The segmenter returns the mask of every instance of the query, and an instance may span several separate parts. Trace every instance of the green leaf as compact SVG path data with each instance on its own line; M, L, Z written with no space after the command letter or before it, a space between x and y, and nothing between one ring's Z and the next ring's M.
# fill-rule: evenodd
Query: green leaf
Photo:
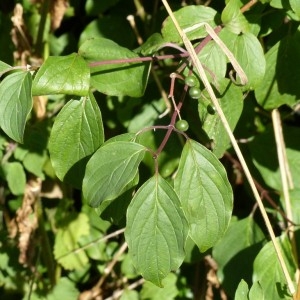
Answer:
M29 152L25 155L23 162L24 166L25 169L43 180L45 179L45 176L43 172L43 168L48 158L48 157L45 150L43 153L39 153Z
M227 4L222 13L221 16L222 21L226 28L232 32L236 34L240 34L242 32L244 33L249 31L249 25L246 18L240 10L240 1L238 0L230 0Z
M134 179L138 171L138 167L144 156L146 149L139 144L131 142L123 142L112 142L105 144L98 150L94 154L88 162L83 182L83 193L84 197L92 207L96 207L106 200L112 200L124 192L124 188Z
M239 284L235 293L235 295L234 300L248 300L248 291L249 291L247 282L242 279Z
M137 174L133 180L124 188L125 192L124 192L115 199L101 202L99 206L95 209L96 213L101 217L101 219L107 220L112 223L115 224L119 225L123 223L125 219L127 208L132 199L132 196L139 181L139 175L137 172Z
M267 185L278 191L282 191L282 184L278 160L276 143L275 141L273 128L269 125L264 132L256 136L248 145L254 164ZM300 188L300 165L299 152L300 154L299 136L300 130L296 127L283 125L283 133L286 149L286 154L292 178L293 178L295 189Z
M185 255L184 251L184 247L188 232L188 226L179 201L178 197L173 189L159 174L147 180L137 192L127 210L127 224L125 236L133 262L137 270L145 279L150 281L154 284L161 287L163 286L162 280L172 271L176 270L182 263Z
M120 300L140 300L139 293L135 290L128 290L126 288L121 296Z
M180 26L183 30L187 29L197 24L204 22L209 23L212 27L216 27L216 21L218 21L218 16L217 11L207 6L201 5L193 6L195 5L189 5L178 10L174 12L175 17L178 22ZM162 32L163 37L166 42L182 43L182 40L174 24L169 16L163 23ZM187 33L188 39L192 40L206 37L208 35L203 25L198 28Z
M88 94L89 88L90 75L88 66L84 60L80 55L74 53L66 56L50 56L40 68L37 73L34 79L33 84L33 95L63 94L85 96Z
M2 61L0 61L0 75L1 77L1 73L7 70L11 69L11 66Z
M261 300L265 300L264 291L261 286L259 282L257 281L258 282L254 282L249 292L249 300L255 300L259 299Z
M252 274L253 262L256 256L262 247L262 242L264 239L264 234L254 220L252 216L240 220L232 222L231 223L223 238L213 247L213 257L218 265L218 277L224 288L229 296L233 297L241 278L243 278L250 286L252 278L251 279Z
M91 91L88 96L80 98L80 100L70 100L62 109L55 120L51 133L49 144L49 149L52 163L58 178L66 181L77 187L81 188L83 178L87 161L91 155L97 150L104 141L104 134L101 113L97 103Z
M212 152L200 144L192 140L188 140L185 145L182 153L177 174L174 183L174 188L178 195L181 202L186 217L189 223L190 229L189 235L202 252L210 248L222 237L228 226L232 212L233 200L232 190L227 178L225 170L223 166Z
M8 186L12 194L17 195L23 195L25 191L26 181L26 175L23 168L22 164L18 162L12 162L10 163L6 163L2 165L3 171L8 184Z
M144 93L148 78L150 68L150 63L141 62L133 63L129 63L105 64L91 67L91 84L99 91L107 95L139 97L143 95ZM103 38L96 38L85 41L80 47L79 52L89 63L94 62L99 62L107 60L124 59L124 60L129 59L139 58L139 56L126 48L122 47L110 40Z
M85 6L85 12L89 15L98 15L103 13L110 8L116 5L120 0L110 0L109 2L103 1L105 2L92 0L87 0Z
M221 48L217 45L215 41L211 41L199 52L198 56L201 62L205 67L206 71L206 75L207 75L211 82L215 83L216 81L217 83L220 78L224 78L227 70L227 58Z
M300 2L297 0L289 0L290 5L294 13L300 18Z
M64 268L68 270L79 269L85 266L88 262L88 257L84 251L74 251L80 247L78 241L81 236L88 235L90 232L89 220L87 215L83 213L79 213L78 215L73 215L69 214L69 220L65 220L64 226L58 229L55 236L54 253L55 258Z
M74 282L73 282L69 279L65 277L61 277L51 292L51 293L48 294L46 299L49 300L55 300L59 299L70 300L78 299L80 293L79 292L76 288Z
M79 41L79 45L81 45L87 40L93 38L108 38L112 40L119 45L130 49L134 47L136 43L136 38L132 29L129 24L128 20L121 15L116 15L108 14L96 19L92 21L85 27L80 36Z
M273 245L271 241L264 246L257 256L254 262L253 269L253 282L259 281L265 295L268 295L268 299L290 299L292 298L288 291L287 283L278 259ZM296 270L296 265L292 258L292 251L290 243L288 238L285 234L276 239L279 244L286 264L291 278L294 278Z
M143 55L148 56L146 55L151 55L158 51L166 42L163 38L161 34L157 33L154 33L137 49L135 51L142 54Z
M205 99L209 98L207 91L203 91L202 95L204 99L199 101L198 109L200 118L202 124L202 128L205 132L212 143L212 150L215 155L219 158L223 156L225 151L229 148L230 144L230 139L224 127L218 114L216 113L210 113L209 108L211 105L211 103ZM215 92L216 95L219 100L220 105L227 119L231 129L234 130L235 127L242 113L243 107L243 95L241 89L232 83L229 79L224 78L219 81L218 88Z
M248 84L244 87L250 89L255 89L263 80L266 70L270 71L266 66L266 62L261 44L256 36L249 32L244 33L239 35L234 34L224 28L219 35L226 45L231 51L246 74L248 79Z
M17 72L9 75L0 83L0 125L3 131L11 138L18 142L22 143L27 118L32 108L33 103L32 102L31 86L32 80L30 72Z
M141 291L140 294L141 299L162 300L171 300L175 299L179 292L176 284L177 280L177 276L175 274L171 273L162 281L163 283L164 288L157 287L157 286L150 282L145 282Z
M300 78L298 75L299 71L297 66L300 64L300 32L299 30L293 35L289 35L283 38L268 51L266 55L266 67L267 71L261 83L254 92L258 103L266 109L273 109L285 104L292 107L300 98Z

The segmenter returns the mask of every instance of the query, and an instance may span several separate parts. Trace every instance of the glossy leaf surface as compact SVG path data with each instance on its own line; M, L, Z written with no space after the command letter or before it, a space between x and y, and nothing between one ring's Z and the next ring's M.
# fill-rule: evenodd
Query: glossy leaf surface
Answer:
M125 95L133 97L139 97L143 95L148 78L149 68L149 63L141 62L123 63L105 64L91 67L91 84L99 91L105 94L110 95L121 96ZM120 46L109 39L101 38L96 38L85 41L81 46L79 52L87 61L88 63L106 61L104 60L127 59L131 59L138 58L138 55L126 48Z
M238 35L231 32L225 28L225 29L220 32L220 37L231 51L243 70L247 74L248 82L245 88L251 89L255 89L261 82L262 84L266 69L266 63L264 55L263 50L259 41L256 36L249 32L247 32Z
M138 167L144 156L146 149L139 144L131 142L123 142L111 142L103 145L100 149L96 151L87 164L86 171L83 182L83 192L84 198L88 201L91 206L96 207L106 200L112 200L124 192L124 188L134 179L138 171Z
M38 71L34 79L33 84L33 94L36 95L62 94L85 96L88 94L90 77L89 69L84 59L79 55L74 53L67 56L50 56L41 67Z
M190 229L189 235L200 249L202 253L211 247L222 237L228 226L231 217L233 197L231 187L228 181L224 167L212 152L200 144L192 140L188 140L185 145L182 153L176 178L175 177L174 188L179 197L186 217L189 223Z
M262 249L257 256L254 262L253 271L253 282L259 281L260 284L264 292L264 294L268 296L268 299L291 299L291 295L289 295L286 281L284 275L273 246L272 242L268 242ZM296 269L296 265L291 256L292 251L290 243L288 239L284 234L281 237L277 239L280 245L282 253L291 277L292 278L294 277Z
M173 189L160 175L156 175L148 180L137 192L128 208L127 215L127 225L125 235L133 262L138 272L146 279L157 285L162 287L163 284L162 280L173 270L177 270L183 261L184 257L184 246L188 232L188 225L181 207L178 197Z
M18 142L22 143L27 118L32 108L32 100L31 85L32 81L31 74L27 72L17 72L11 74L4 78L0 85L0 125L2 129L9 137Z
M83 97L78 100L70 100L62 109L55 120L51 133L49 144L49 149L52 163L57 175L59 179L67 181L80 188L84 174L87 161L90 155L96 151L104 141L104 134L101 113L97 103L92 93L90 93L89 96Z
M215 22L217 18L218 20L218 15L216 11L209 7L202 5L195 6L189 5L175 12L173 12L180 26L184 31L191 27L200 23L204 22L208 23L213 27L217 26ZM162 33L163 37L166 41L171 42L182 43L182 40L175 27L170 17L169 17L163 22ZM204 27L202 26L194 30L187 32L188 38L192 40L202 38L208 35Z

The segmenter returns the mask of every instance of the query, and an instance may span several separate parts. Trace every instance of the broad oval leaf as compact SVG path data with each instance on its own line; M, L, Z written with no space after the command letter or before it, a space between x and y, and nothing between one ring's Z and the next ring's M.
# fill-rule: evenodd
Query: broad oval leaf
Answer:
M33 103L31 90L32 78L30 72L17 72L9 75L0 83L0 125L2 129L9 137L18 142L22 143L27 118L32 108Z
M190 226L190 236L198 247L203 252L211 247L222 237L228 226L232 212L233 202L233 197L232 190L227 178L225 170L223 166L212 152L200 144L192 140L188 140L185 145L182 153L177 174L174 183L174 188L177 193L182 204L183 209Z
M241 32L245 32L249 31L249 25L247 21L247 20L243 14L240 9L240 0L230 0L227 4L222 13L221 16L222 21L226 28L236 34L240 34Z
M49 144L50 157L57 176L60 180L64 180L81 189L81 185L88 157L97 150L104 141L104 134L101 113L96 101L92 93L90 93L88 97L83 97L79 100L70 100L62 109L55 120L51 133Z
M245 88L251 89L255 89L262 81L264 77L266 69L266 63L262 47L259 41L255 35L249 32L237 35L224 28L219 35L220 37L231 51L248 77L248 82Z
M272 242L270 241L263 247L257 256L254 262L253 269L253 282L259 281L265 295L268 295L268 299L292 299L292 296L288 293L288 289L287 285L286 280L281 267ZM296 265L292 257L292 251L289 239L286 235L281 235L277 240L280 246L283 257L289 273L292 279L294 278L296 270Z
M177 195L173 189L159 174L147 180L137 192L127 210L127 225L125 235L133 262L138 272L146 279L157 285L162 287L162 280L168 275L170 271L175 270L182 264L185 255L184 250L185 243L188 233L188 225L183 212Z
M137 173L139 165L143 158L146 151L146 148L141 145L136 143L119 141L120 142L112 142L105 144L94 153L87 165L83 183L83 193L84 197L92 207L98 207L103 201L115 199L118 196L124 192L124 188L134 179Z
M204 22L209 23L212 27L216 27L216 19L218 19L217 11L207 6L201 5L193 6L195 5L190 5L180 9L174 13L176 19L183 30L186 30L191 27L200 23ZM165 41L177 43L182 43L182 39L179 34L173 22L169 16L163 23L162 32L163 37ZM203 38L208 35L204 27L202 26L194 30L187 32L187 35L190 40L196 39Z
M84 59L79 55L74 53L67 56L50 56L41 67L38 71L34 79L33 84L33 94L36 95L61 94L75 95L82 96L86 96L89 90L90 76L89 69Z
M150 67L149 69L150 63L141 62L123 63L105 63L101 65L91 65L91 84L99 91L107 95L139 97L143 95L147 83ZM109 39L101 38L97 38L93 39L90 39L84 42L79 49L79 53L90 63L95 63L108 60L131 59L139 58L139 56L135 53L126 48L120 46Z

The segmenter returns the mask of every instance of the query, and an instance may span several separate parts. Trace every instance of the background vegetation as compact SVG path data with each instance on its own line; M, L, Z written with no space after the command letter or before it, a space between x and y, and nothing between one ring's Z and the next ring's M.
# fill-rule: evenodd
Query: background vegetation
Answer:
M2 299L240 299L300 299L298 285L300 165L299 118L300 76L300 6L296 0L283 1L275 0L185 1L173 0L168 1L181 27L186 29L204 21L212 26L246 73L248 83L242 85L222 47L212 40L203 28L196 28L186 33L192 41L246 160L283 254L283 263L279 261L264 222L242 168L208 93L192 64L181 40L161 1L121 0L100 1L96 0L17 0L0 2L0 160L0 294ZM282 272L282 264L287 267L287 275ZM179 118L184 120L175 126Z

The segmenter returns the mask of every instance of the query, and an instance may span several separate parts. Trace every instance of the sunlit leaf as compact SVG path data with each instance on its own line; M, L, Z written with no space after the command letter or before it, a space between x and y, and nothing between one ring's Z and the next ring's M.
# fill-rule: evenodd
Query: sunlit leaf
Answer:
M247 32L237 35L224 28L219 35L226 45L231 51L239 63L243 70L246 74L248 79L248 83L245 87L249 89L255 89L261 82L262 84L266 69L266 63L263 50L261 45L258 39L253 33Z
M9 162L11 163L6 163L2 165L3 171L8 184L9 190L15 195L20 195L24 194L25 190L26 180L26 175L23 167L21 163L17 162Z
M131 63L119 63L109 64L109 63L96 66L91 66L91 84L99 91L105 94L110 95L121 96L125 95L133 97L141 97L144 93L148 77L150 63L141 62L133 62ZM126 48L120 46L111 40L103 38L97 38L93 39L90 39L84 42L79 49L79 53L86 59L88 63L106 61L104 60L129 59L139 58L138 55Z
M174 188L178 195L180 200L186 217L189 223L190 229L189 234L201 251L203 252L211 247L222 237L228 226L231 215L233 203L233 197L232 190L227 178L225 170L223 166L212 152L200 144L192 140L188 140L185 145L182 153L176 178L175 177Z
M267 295L268 299L290 299L292 298L288 291L287 283L280 264L273 245L271 241L264 246L257 256L254 262L253 269L253 282L259 281L265 295ZM289 273L292 279L294 278L296 270L296 265L292 257L292 251L291 247L290 242L286 235L281 235L277 240L279 244Z
M224 24L226 28L236 34L240 34L241 32L245 33L245 32L249 31L249 25L247 21L247 20L243 14L240 9L240 0L230 0L227 4L223 11L221 16L223 24Z
M177 280L177 276L175 274L171 273L162 281L164 287L163 289L157 286L150 282L145 282L142 289L140 293L141 299L162 300L162 299L167 300L171 300L176 299L176 297L179 293L178 288L176 284Z
M96 151L87 164L86 171L83 182L83 193L84 197L92 207L96 207L100 205L100 203L106 200L112 200L124 192L124 188L134 179L138 171L138 167L144 156L146 149L139 144L131 142L123 142L111 142L103 145L100 149Z
M215 27L219 17L217 11L208 6L200 5L195 6L193 5L189 5L178 10L174 12L175 17L179 24L182 29L185 30L193 26L203 22L209 23L213 27ZM162 33L164 40L169 42L182 43L182 39L179 34L173 22L169 16L164 22L162 29ZM187 35L190 40L202 38L208 35L204 27L202 26L194 30L187 32Z
M170 271L178 269L184 258L184 245L187 237L188 229L187 223L180 204L178 197L172 187L159 175L156 175L147 181L137 192L128 208L127 215L127 225L125 235L133 262L137 270L145 279L150 281L161 288L163 284L162 280L168 275Z
M200 99L198 107L200 119L202 124L202 128L205 132L212 143L212 150L214 154L218 157L222 157L230 145L230 139L218 114L215 112L212 113L210 110L212 106L209 100L207 100L209 96L205 90L202 94L203 98ZM243 95L241 89L235 85L228 79L224 79L219 81L218 88L215 93L219 101L219 103L227 119L231 129L234 130L235 127L242 113L243 107Z
M25 126L27 118L32 108L32 103L31 84L32 80L30 72L17 72L9 75L0 83L0 125L3 131L11 138L18 142L22 143Z
M69 300L76 299L80 296L78 295L80 294L75 285L75 283L68 278L66 277L61 277L53 289L47 296L47 300L55 300L60 299Z
M49 143L49 147L52 164L59 179L64 180L81 189L81 185L85 170L85 167L88 159L100 146L104 140L104 134L101 113L97 103L92 93L90 93L89 96L83 97L79 100L71 100L65 105L56 118L52 129Z
M64 268L68 270L79 269L85 266L88 261L88 257L84 251L80 251L76 252L76 249L80 248L78 241L81 236L88 235L90 231L89 221L87 215L83 213L79 213L78 215L69 214L70 220L65 220L64 227L59 228L55 236L54 253L55 258Z
M90 77L89 69L84 59L79 55L74 53L67 56L50 56L40 68L37 73L34 79L33 84L33 94L36 95L61 94L67 94L72 95L85 96L88 94Z
M262 287L258 281L257 281L255 282L254 282L249 292L249 300L258 300L256 299L265 300L266 298L264 293L264 289L263 291Z
M2 61L0 61L0 74L1 76L1 72L8 70L12 67L11 66Z
M234 300L248 300L248 291L249 291L247 282L246 281L242 279L239 284L235 293Z

